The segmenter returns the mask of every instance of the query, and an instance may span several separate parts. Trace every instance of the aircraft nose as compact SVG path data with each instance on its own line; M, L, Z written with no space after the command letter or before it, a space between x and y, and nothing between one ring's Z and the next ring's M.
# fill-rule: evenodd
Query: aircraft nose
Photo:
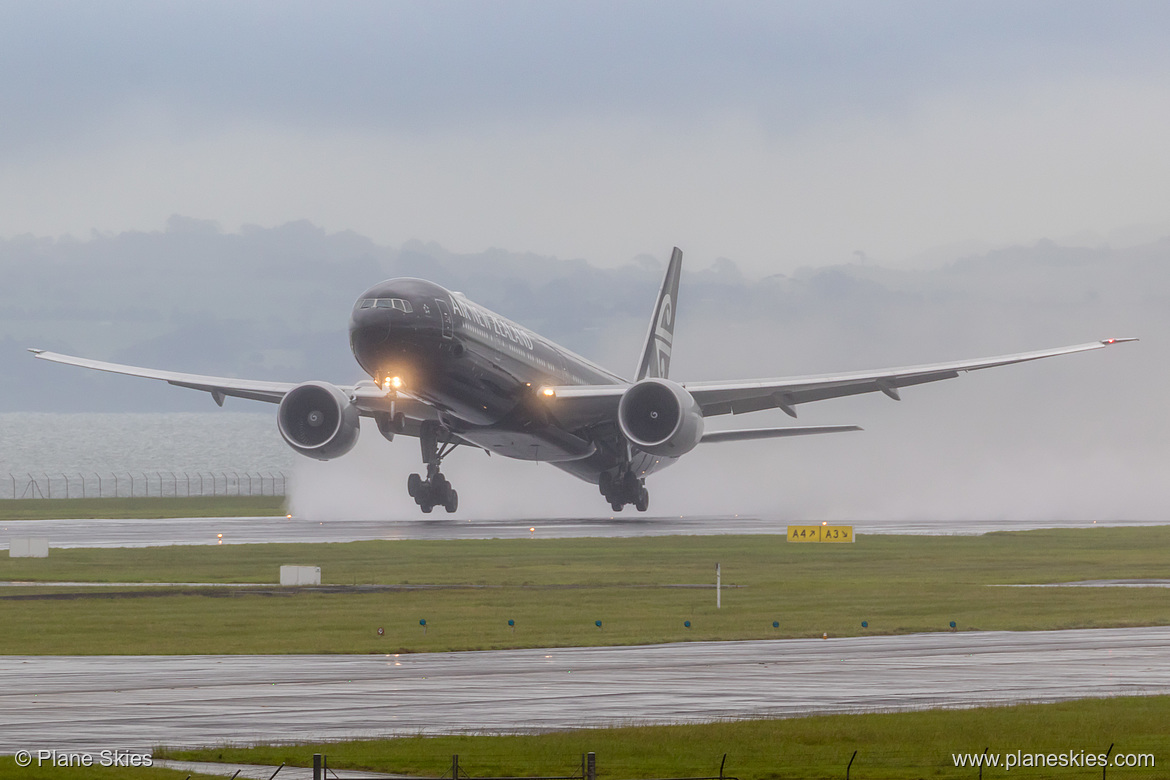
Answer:
M392 320L390 310L371 308L355 310L351 320L351 337L354 342L369 345L381 344L389 338Z

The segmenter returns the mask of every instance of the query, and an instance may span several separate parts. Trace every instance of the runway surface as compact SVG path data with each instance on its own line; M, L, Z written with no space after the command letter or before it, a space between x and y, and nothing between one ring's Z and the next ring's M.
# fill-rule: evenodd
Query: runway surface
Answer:
M398 734L544 730L626 723L710 721L716 719L944 707L1170 692L1170 627L1036 632L981 632L831 639L688 643L651 646L360 656L0 657L0 753L42 749L147 751L151 745L191 746L266 741L330 740Z
M45 520L8 522L0 526L0 549L7 549L13 537L47 537L51 547L127 547L294 542L341 542L366 540L602 537L637 537L671 535L784 534L788 524L807 524L807 519L746 516L649 517L633 513L614 518L566 518L531 520L422 518L407 520L353 520L313 521L294 517L228 518L191 518L135 520ZM1052 527L1058 523L992 520L955 522L951 521L892 520L854 523L857 534L979 534L992 531ZM1154 525L1126 521L1106 524L1068 524L1063 527L1103 527L1107 525Z

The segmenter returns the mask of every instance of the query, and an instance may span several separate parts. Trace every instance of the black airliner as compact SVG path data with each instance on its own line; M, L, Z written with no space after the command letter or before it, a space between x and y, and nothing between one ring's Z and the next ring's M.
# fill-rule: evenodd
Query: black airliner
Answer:
M203 376L114 364L32 349L37 358L93 369L166 381L170 384L209 392L220 407L227 395L278 404L277 421L282 438L298 453L324 461L342 456L356 444L361 416L373 418L385 439L403 435L419 438L426 475L410 474L407 489L424 514L441 505L449 512L457 511L458 495L440 469L443 459L458 446L474 447L510 458L547 462L598 487L615 512L631 504L644 513L650 502L644 479L702 444L861 430L857 426L839 425L704 431L707 417L779 408L795 419L798 404L876 391L898 401L900 388L957 377L958 373L1101 348L1133 339L1110 339L1072 346L989 358L848 373L771 379L680 383L669 378L682 255L675 247L657 300L632 382L436 284L412 277L388 280L367 289L355 303L349 325L351 347L358 364L372 378L347 387L316 381L295 384Z

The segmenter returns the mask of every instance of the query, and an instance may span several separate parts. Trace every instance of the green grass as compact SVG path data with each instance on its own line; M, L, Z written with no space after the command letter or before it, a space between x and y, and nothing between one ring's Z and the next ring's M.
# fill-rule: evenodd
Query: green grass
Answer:
M1164 589L1106 588L1002 588L989 585L1113 578L1170 576L1170 527L1035 531L970 537L861 536L853 545L797 545L772 536L611 539L406 541L311 545L237 545L106 550L98 549L53 550L47 559L0 559L0 579L114 582L276 582L280 563L319 564L326 584L438 584L447 588L333 593L286 589L178 589L0 588L0 654L369 653L654 643L677 641L886 634L944 630L953 619L961 630L1024 630L1169 624L1170 604ZM713 585L715 561L722 564L724 586L723 609L716 610L713 589L664 587L673 584Z
M279 516L285 514L285 501L283 496L197 496L193 497L143 497L0 500L0 522L51 519L141 519L185 517Z
M460 768L471 776L570 775L579 770L581 753L595 752L599 779L716 776L723 754L727 753L726 774L746 780L842 778L853 751L858 753L850 773L852 778L976 778L978 770L954 768L953 753L1009 752L1066 753L1070 750L1103 753L1114 743L1113 753L1153 753L1160 767L1170 763L1170 696L1076 701L1056 704L860 715L843 715L672 726L638 726L518 736L454 736L245 748L225 747L195 751L161 751L176 759L310 766L312 753L326 753L331 768L346 768L437 777L450 770L451 754L460 755ZM985 770L984 777L1059 778L1100 778L1101 769L1041 769ZM1165 777L1165 769L1108 768L1108 778Z

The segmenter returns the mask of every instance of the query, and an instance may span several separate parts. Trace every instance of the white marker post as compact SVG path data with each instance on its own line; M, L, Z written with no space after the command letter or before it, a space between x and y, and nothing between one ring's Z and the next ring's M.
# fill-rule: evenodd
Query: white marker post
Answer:
M721 609L721 572L720 565L717 561L716 566L716 587L717 609Z

